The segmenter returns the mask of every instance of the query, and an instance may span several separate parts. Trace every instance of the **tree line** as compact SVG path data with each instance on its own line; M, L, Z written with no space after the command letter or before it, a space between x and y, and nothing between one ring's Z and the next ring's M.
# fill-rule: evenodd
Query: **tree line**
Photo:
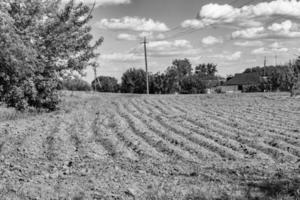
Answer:
M173 93L190 94L194 94L205 93L205 90L210 87L220 85L220 77L216 76L217 69L217 65L211 63L205 64L200 64L193 68L191 62L187 59L177 59L173 61L171 66L166 69L164 73L161 73L149 74L149 90L151 94L169 94ZM130 68L123 74L121 80L121 84L118 84L117 79L110 77L105 77L101 76L96 79L92 82L92 87L96 90L102 92L111 92L134 93L139 93L141 94L146 93L146 72L142 69Z
M300 63L300 57L297 58L295 62L291 62L285 65L273 66L259 67L259 66L252 68L247 68L243 73L247 74L248 73L257 73L260 77L264 77L263 78L260 84L254 87L249 88L249 92L273 91L289 91L293 97L296 90L296 89L300 87L299 85Z

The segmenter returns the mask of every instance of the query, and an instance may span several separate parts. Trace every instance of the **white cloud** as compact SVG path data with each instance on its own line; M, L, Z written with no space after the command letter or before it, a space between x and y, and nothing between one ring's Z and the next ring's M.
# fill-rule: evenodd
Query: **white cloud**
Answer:
M137 37L135 35L124 33L122 33L118 35L117 38L119 40L123 40L132 41L137 40Z
M254 28L250 28L236 31L232 33L232 37L235 38L243 38L247 39L258 38L264 36L265 28L263 27L252 27Z
M275 42L269 45L271 48L279 48L281 45L277 42Z
M89 5L94 5L92 4L96 3L96 6L114 5L124 4L128 4L131 3L131 0L75 0L75 3L83 2L84 4ZM69 0L62 0L62 3L65 4L69 2Z
M186 40L176 40L171 42L166 40L164 41L158 41L150 42L148 45L149 52L150 51L165 51L176 50L187 49L191 49L192 47L192 46L190 42Z
M289 20L287 20L280 23L274 23L268 27L268 30L272 32L276 35L286 37L300 37L300 30L298 30L298 25Z
M258 46L262 46L263 44L263 42L261 41L246 41L242 42L235 42L234 45L238 46L247 47Z
M98 23L97 24L100 28L104 29L117 30L129 30L136 31L155 32L161 32L168 31L169 29L164 23L157 21L152 20L154 19L150 19L135 17L129 17L127 16L120 19L115 18L109 19L103 19Z
M234 31L232 34L232 38L242 38L246 39L265 38L280 38L278 37L287 38L293 38L300 37L300 31L298 25L294 23L290 20L286 20L281 23L274 23L270 25L266 28L262 27L253 27L251 28Z
M192 19L188 19L181 23L181 25L183 28L187 28L200 29L212 24L216 22L213 20L208 20L204 19L202 20Z
M202 39L202 43L206 45L212 45L220 43L223 43L223 40L221 38L217 38L212 36L208 36Z
M137 61L143 59L143 57L133 53L114 53L110 54L103 54L99 56L100 60L111 62L128 62Z
M202 28L208 25L215 24L233 24L241 26L252 27L258 27L264 25L261 21L262 19L266 20L266 19L276 15L281 15L285 17L293 17L300 18L300 1L294 0L275 0L270 2L263 2L253 5L248 5L241 8L236 8L230 5L226 4L221 5L221 4L212 3L204 5L200 10L198 15L200 19L196 20L187 20L182 23L182 27L195 28Z
M242 54L243 53L239 51L237 52L236 52L230 55L225 55L225 58L228 60L232 61L240 59L240 58Z
M290 31L293 25L293 23L289 20L287 20L283 22L279 24L280 23L274 23L268 27L269 28L267 29L275 32L280 31L281 33L281 31L285 32Z
M284 47L283 46L283 45L278 42L275 42L269 45L271 49L271 51L276 52L287 52L288 50L288 48Z
M152 40L156 39L161 40L165 38L165 35L162 33L155 34L154 32L143 32L139 34L138 37L141 38L147 37L147 39L152 39Z
M242 55L242 52L241 51L237 51L237 52L230 54L226 53L222 54L220 54L209 56L208 57L223 59L230 61L235 61L240 59Z
M255 49L250 53L255 54L267 54L271 52L267 50L266 49L262 47L260 48Z

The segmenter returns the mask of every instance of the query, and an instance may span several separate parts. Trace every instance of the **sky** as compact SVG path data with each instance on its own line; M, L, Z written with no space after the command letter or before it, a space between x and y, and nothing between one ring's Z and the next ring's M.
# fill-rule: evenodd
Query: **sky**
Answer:
M104 36L104 42L98 50L101 55L96 59L100 66L97 70L98 75L115 77L119 80L124 72L131 67L144 69L145 65L144 59L143 38L147 38L148 64L150 73L164 72L168 66L171 66L174 59L188 58L194 66L201 63L217 63L218 74L222 76L243 72L248 67L263 66L265 56L268 65L283 64L296 57L300 52L300 2L295 0L275 0L271 1L253 0L86 0L82 1L87 4L91 4L96 1L96 7L93 12L93 18L90 23L94 39ZM88 68L84 79L90 82L94 79L93 69Z

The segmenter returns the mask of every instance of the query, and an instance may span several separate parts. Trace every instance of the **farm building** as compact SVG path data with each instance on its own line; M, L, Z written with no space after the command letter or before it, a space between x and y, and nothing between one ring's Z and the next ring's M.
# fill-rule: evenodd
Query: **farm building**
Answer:
M263 80L263 78L257 73L243 73L241 74L236 74L233 78L228 81L222 86L221 87L222 92L230 93L231 92L244 92L247 88L252 87L256 87L260 85Z

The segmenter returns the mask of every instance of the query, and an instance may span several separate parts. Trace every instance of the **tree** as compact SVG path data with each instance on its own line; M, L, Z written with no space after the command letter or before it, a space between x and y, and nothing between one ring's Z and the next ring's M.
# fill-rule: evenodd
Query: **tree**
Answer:
M288 69L284 75L288 84L288 86L290 93L291 97L295 96L296 94L296 90L299 86L300 67L300 55L297 60L296 60L294 64L290 63Z
M185 76L188 76L192 74L192 66L189 60L185 58L186 59L179 60L181 59L177 59L172 62L172 65L176 68L179 79Z
M185 94L194 94L205 93L206 86L205 85L197 75L191 75L183 78L180 82L181 89L180 93Z
M87 82L78 77L74 77L76 78L64 79L62 82L62 89L66 90L75 91L91 91L91 85Z
M167 93L166 86L166 78L165 74L155 73L157 74L150 75L150 93L155 94L163 94Z
M184 77L189 76L192 74L192 66L189 60L185 58L186 59L177 59L172 62L172 66L167 68L166 73L166 86L168 93L180 92L181 88L179 83Z
M98 77L92 81L92 85L93 89L99 92L106 92L115 93L119 91L119 85L117 79L112 77L104 76L100 76Z
M126 93L140 93L138 94L146 93L146 73L143 69L139 69L131 68L124 73L121 79L122 80L121 85L121 92Z
M57 90L59 79L65 76L69 72L76 71L82 74L83 71L89 63L91 59L97 56L95 52L96 48L102 43L103 38L98 39L92 46L92 35L89 33L91 29L87 24L91 17L91 13L93 9L81 4L75 4L73 0L68 3L61 9L60 0L20 0L18 1L2 0L0 4L0 91L1 100L6 102L8 106L16 107L17 109L22 110L29 106L39 108L44 108L50 110L54 110L59 101Z
M208 63L206 64L200 64L195 67L195 74L196 74L200 76L215 76L215 75L217 71L217 65L212 63Z

